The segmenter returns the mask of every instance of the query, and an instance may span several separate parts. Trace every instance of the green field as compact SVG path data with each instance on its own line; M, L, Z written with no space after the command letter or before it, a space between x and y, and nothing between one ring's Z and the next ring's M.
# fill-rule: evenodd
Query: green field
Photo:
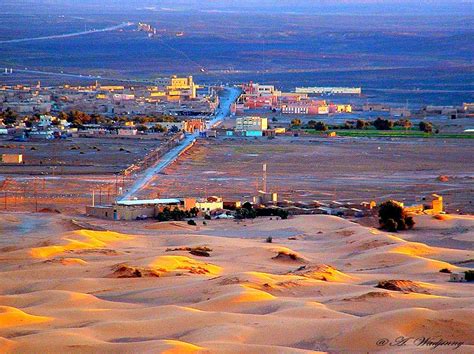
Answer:
M335 131L338 136L351 137L382 137L405 138L430 138L453 139L474 139L474 133L442 133L436 134L432 133L430 134L415 130L381 130L369 129L365 130L347 129L349 130L341 129L328 131ZM322 134L322 132L314 130L307 129L306 132L317 135Z

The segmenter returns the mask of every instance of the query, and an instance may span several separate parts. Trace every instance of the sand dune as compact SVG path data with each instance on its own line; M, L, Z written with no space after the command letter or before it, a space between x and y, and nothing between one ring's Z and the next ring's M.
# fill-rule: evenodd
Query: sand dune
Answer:
M366 227L332 216L304 216L281 220L258 219L245 225L230 221L211 221L207 227L189 227L181 223L153 224L106 224L112 231L71 230L64 215L41 216L45 228L31 231L31 236L15 244L26 216L19 214L0 214L4 230L8 229L0 253L0 352L13 353L64 352L264 353L363 352L385 351L398 352L433 351L429 346L416 344L415 338L430 337L463 344L455 352L465 353L474 351L474 289L472 284L448 283L449 275L438 271L445 267L457 272L465 269L460 262L474 258L473 248L449 248L457 230L468 234L474 226L474 217L452 217L446 220L423 217L415 231L393 234ZM413 240L426 238L428 232L433 239L450 236L443 247ZM391 347L379 340L395 341L400 335L412 339L403 347ZM434 352L450 352L455 344L445 344ZM101 226L99 221L80 219L94 227ZM264 241L267 235L275 235L271 244ZM204 249L206 254L189 252ZM387 282L390 286L376 287Z

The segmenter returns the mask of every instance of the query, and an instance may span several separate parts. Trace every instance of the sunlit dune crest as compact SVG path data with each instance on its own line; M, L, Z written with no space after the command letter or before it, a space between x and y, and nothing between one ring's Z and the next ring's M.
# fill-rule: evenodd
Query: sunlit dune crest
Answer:
M164 272L162 273L181 271L193 274L212 275L217 275L221 273L221 267L208 263L203 262L184 256L160 256L152 262L149 266L159 272Z
M37 316L29 314L20 310L16 308L5 306L0 306L0 328L14 327L21 326L26 326L41 323L48 322L53 319L48 317L42 316Z
M34 248L30 250L31 256L35 258L47 258L70 251L93 249L101 249L115 242L131 240L131 236L109 231L102 231L81 230L77 231L74 231L62 237L62 240L68 242L63 245L56 245Z
M161 353L168 354L189 354L203 352L204 348L191 344L175 340L165 340L164 342L169 346L171 347L165 350Z

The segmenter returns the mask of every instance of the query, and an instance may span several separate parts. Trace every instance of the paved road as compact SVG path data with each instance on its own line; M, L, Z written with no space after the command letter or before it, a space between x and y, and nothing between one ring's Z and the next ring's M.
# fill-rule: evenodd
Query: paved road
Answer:
M165 168L174 162L179 156L179 154L194 142L198 136L198 134L188 134L182 142L163 156L156 164L137 177L137 179L134 183L118 200L124 200L131 199L152 180L155 175L159 173ZM240 89L232 87L226 87L220 98L220 106L216 111L215 117L206 125L208 129L218 126L230 113L231 106L237 99L241 93Z
M34 37L18 39L6 40L0 41L0 44L20 43L25 42L43 40L54 39L67 38L85 35L103 32L106 32L124 28L125 28L130 26L134 24L131 22L121 23L121 24L104 28L78 32L66 34L54 35L38 37Z

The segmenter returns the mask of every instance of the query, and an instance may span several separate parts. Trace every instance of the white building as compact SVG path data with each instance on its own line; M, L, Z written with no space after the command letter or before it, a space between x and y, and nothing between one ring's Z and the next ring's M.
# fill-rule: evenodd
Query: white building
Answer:
M297 87L295 90L296 93L317 94L323 94L344 95L360 95L362 92L360 87L304 87Z

